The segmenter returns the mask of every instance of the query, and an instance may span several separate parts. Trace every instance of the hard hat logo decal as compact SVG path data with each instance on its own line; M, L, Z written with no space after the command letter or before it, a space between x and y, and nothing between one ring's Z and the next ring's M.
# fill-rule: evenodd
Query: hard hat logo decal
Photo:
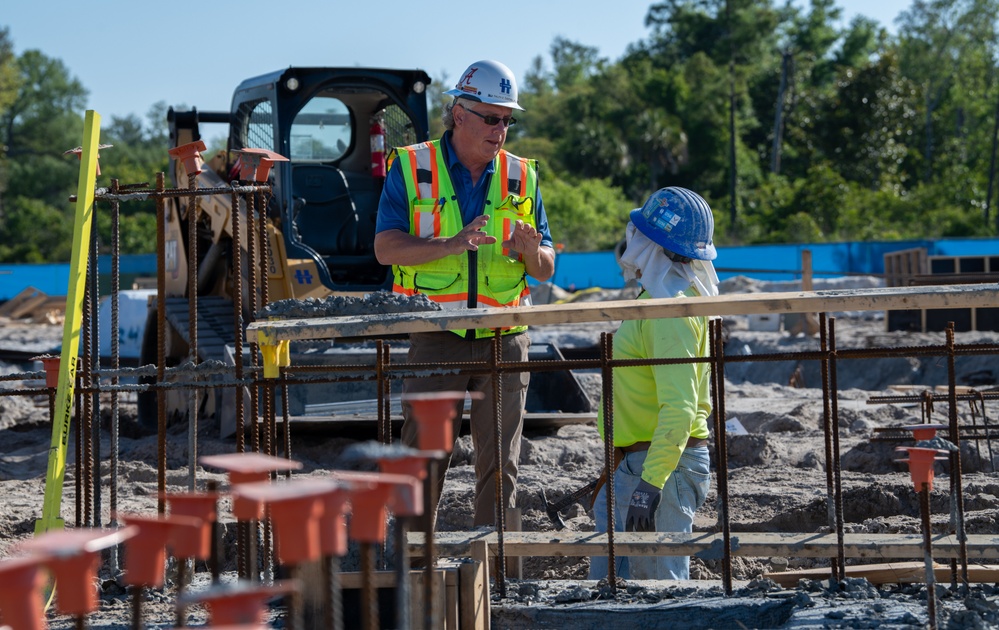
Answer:
M653 223L662 230L669 232L681 221L681 217L667 209L663 208L661 213L657 213L653 220Z
M472 86L471 83L473 76L477 71L478 67L470 67L465 75L461 78L456 86L456 88L464 92L472 94L478 94L478 89Z
M500 89L502 93L509 95L512 91L512 83L509 79L503 78L500 81Z

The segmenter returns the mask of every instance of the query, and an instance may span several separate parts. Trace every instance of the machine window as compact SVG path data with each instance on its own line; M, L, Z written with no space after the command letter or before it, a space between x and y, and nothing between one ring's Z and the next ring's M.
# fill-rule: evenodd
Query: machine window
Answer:
M272 106L270 100L261 100L259 101L242 103L239 108L238 119L245 121L244 134L242 146L232 148L260 148L274 151L274 136Z
M353 143L351 117L347 106L339 99L326 96L318 96L308 102L297 114L291 126L291 159L296 162L307 161L335 161L343 157Z

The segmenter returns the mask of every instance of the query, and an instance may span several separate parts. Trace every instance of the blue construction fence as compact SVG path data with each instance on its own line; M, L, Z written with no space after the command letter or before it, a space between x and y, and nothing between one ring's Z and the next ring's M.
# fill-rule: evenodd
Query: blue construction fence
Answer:
M58 296L67 294L70 267L69 263L46 263L44 264L0 264L0 302L11 299L27 288L34 288L48 295ZM121 256L119 268L121 289L131 289L134 277L156 277L156 254L151 254ZM98 256L98 275L100 282L101 295L110 294L111 264L111 256Z
M926 248L928 256L999 256L999 238L954 239L763 245L719 247L715 265L720 279L743 275L763 280L776 281L800 279L803 250L811 250L813 277L836 277L848 275L879 275L884 273L883 254L915 248ZM612 251L562 253L557 258L553 282L562 288L578 290L596 287L612 289L624 287L624 280ZM69 263L46 264L0 264L0 302L10 299L29 286L50 295L66 295L69 274ZM129 289L133 277L156 277L156 257L152 254L121 256L121 288ZM104 295L110 278L110 256L100 256L98 270Z
M999 256L999 238L969 238L958 239L823 243L784 244L718 247L718 255L714 263L720 280L740 275L768 281L787 281L801 278L803 250L811 251L813 277L838 277L850 275L882 275L884 271L884 254L916 248L926 248L928 256ZM598 287L612 289L624 287L624 280L613 252L586 252L582 253L563 253L557 257L553 282L559 287L576 290Z

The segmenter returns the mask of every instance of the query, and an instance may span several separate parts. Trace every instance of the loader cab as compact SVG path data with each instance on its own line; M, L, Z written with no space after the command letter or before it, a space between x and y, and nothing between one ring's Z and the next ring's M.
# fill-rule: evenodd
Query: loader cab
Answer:
M385 150L427 140L429 131L426 89L432 79L423 71L356 68L291 68L244 81L233 95L229 144L230 151L246 148L270 149L290 159L276 164L271 173L274 195L269 211L281 231L283 253L288 265L283 275L294 297L322 296L334 292L364 292L391 287L391 268L380 265L374 255L375 220L384 178L373 170L371 131L375 119L383 125ZM282 252L273 252L280 261Z

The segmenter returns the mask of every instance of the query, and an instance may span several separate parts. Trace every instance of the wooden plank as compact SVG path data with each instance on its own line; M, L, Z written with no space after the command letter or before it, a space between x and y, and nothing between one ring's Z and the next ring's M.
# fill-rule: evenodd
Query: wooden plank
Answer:
M28 286L13 297L8 300L0 306L0 316L13 318L11 313L28 299L41 295L47 295L36 288Z
M482 611L488 610L488 602L485 564L480 561L465 562L459 566L459 627L463 630L486 630L489 626L488 614Z
M808 533L745 532L732 534L732 555L749 557L837 557L836 535L829 533ZM504 532L504 553L509 556L534 556L547 557L607 555L607 536L592 532ZM615 532L615 554L621 556L658 554L663 555L697 555L706 559L722 558L722 534L712 533L655 533ZM845 557L881 560L895 558L911 559L923 557L922 534L890 534L848 533L843 536ZM490 557L496 555L497 540L494 533L472 532L439 532L434 536L438 553L455 557L469 557L475 544L486 543ZM999 560L999 534L968 534L966 545L969 560ZM936 535L932 542L934 558L956 558L959 554L959 543L954 535ZM421 554L424 538L422 532L409 532L410 553Z
M383 588L394 588L396 585L396 575L395 571L372 571L370 575L371 582L374 588L378 589ZM362 588L363 582L363 574L360 572L341 572L340 577L341 587L344 589L358 589ZM411 577L415 580L418 573L422 573L422 570L414 570L410 572Z
M802 292L737 294L691 299L659 299L557 304L505 308L453 310L415 313L375 314L252 322L247 329L247 342L274 343L284 340L329 339L345 337L366 337L415 332L430 332L466 328L492 328L521 325L540 325L695 316L742 315L765 313L815 313L835 311L879 311L893 309L990 307L999 302L999 287L971 285L917 286Z
M12 309L9 316L12 319L21 319L32 315L48 301L48 297L45 293L40 293L23 300Z
M926 582L926 565L921 560L912 562L884 563L868 565L856 565L846 566L844 570L846 577L861 577L876 585L885 584L922 583ZM790 588L797 586L800 579L822 580L829 577L831 569L821 568L767 573L763 576L782 586ZM999 565L990 565L968 564L968 579L970 583L999 583ZM948 583L951 579L951 569L949 565L934 564L934 575L937 583Z
M438 610L444 611L446 618L445 630L457 630L459 614L456 590L458 567L449 567L434 571L435 591L438 601ZM425 619L424 586L425 574L423 570L410 570L411 616L410 627L416 630L423 629ZM396 588L396 573L392 571L372 571L369 577L374 589ZM347 590L357 590L362 588L364 576L361 572L342 572L340 576L341 588Z
M445 628L448 630L460 630L459 621L460 617L459 608L458 575L458 571L452 570L444 572L445 580L445 584L443 589L445 593L444 603L445 602L444 610Z
M909 278L914 275L928 273L927 253L925 248L914 248L885 253L883 256L886 285L890 287L895 286L909 286Z
M475 630L488 630L491 626L489 566L489 551L488 544L484 539L470 543L470 555L476 567L474 577L472 598L470 602L470 606L463 604L465 608L471 608L471 612L467 610L462 614L463 630L469 628ZM470 625L465 625L464 622L470 614L474 619Z
M505 519L505 531L522 532L522 513L520 508L506 508ZM506 559L506 576L511 579L521 579L523 570L522 561L522 557L511 556Z

